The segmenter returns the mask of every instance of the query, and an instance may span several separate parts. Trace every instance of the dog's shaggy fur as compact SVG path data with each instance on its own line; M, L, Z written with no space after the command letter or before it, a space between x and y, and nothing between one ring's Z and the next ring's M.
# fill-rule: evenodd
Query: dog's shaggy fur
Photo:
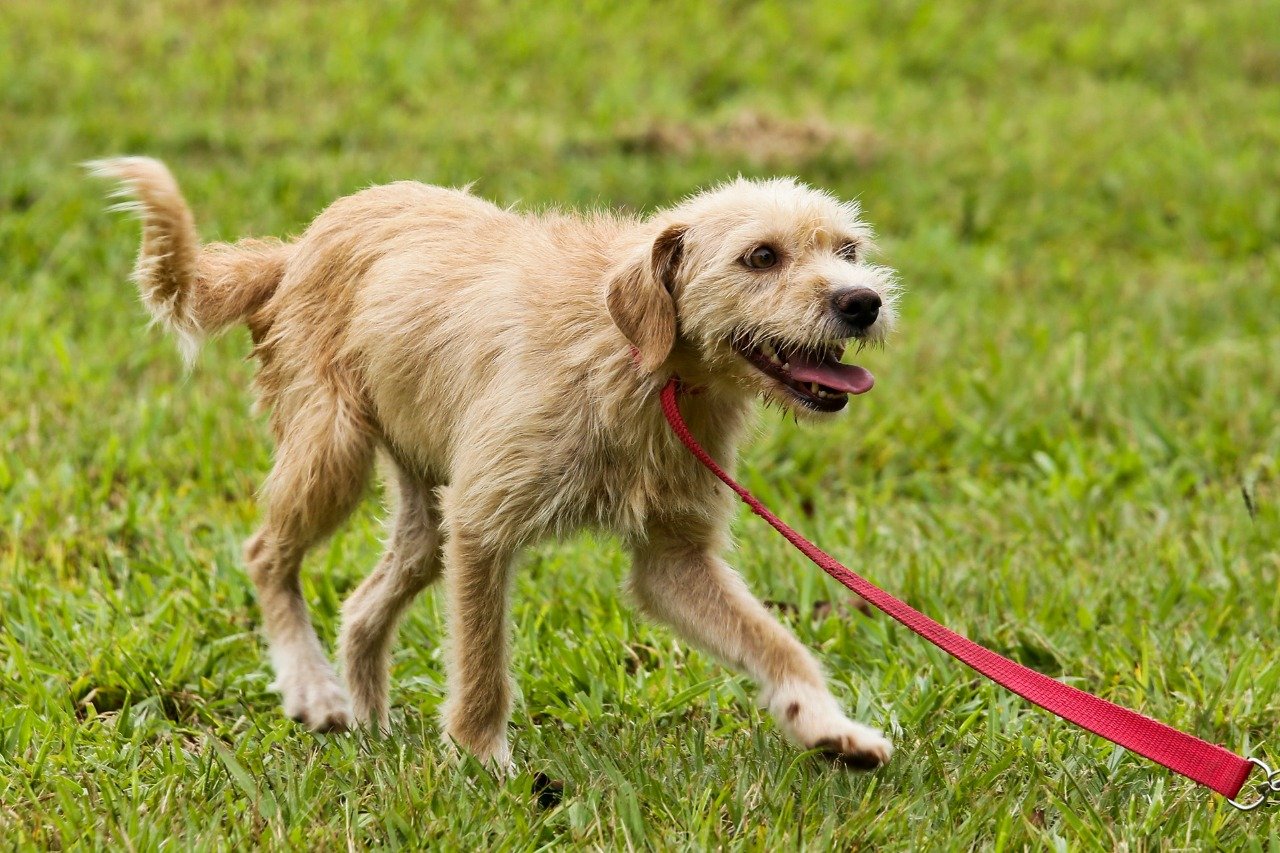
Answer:
M387 729L389 652L397 621L419 591L444 576L450 621L449 694L443 713L446 735L501 771L511 767L507 730L512 698L506 621L513 558L530 543L590 526L618 534L632 553L631 592L643 611L757 680L777 724L794 741L867 769L884 763L893 750L880 734L843 716L811 654L759 604L722 558L732 497L679 443L663 419L657 394L673 372L702 391L682 404L690 427L717 459L730 463L757 395L802 412L839 408L846 397L833 389L778 378L787 354L854 373L857 394L871 378L834 364L847 340L878 341L892 322L893 276L864 260L870 236L855 207L790 180L734 181L642 220L613 215L517 214L460 191L405 182L369 189L333 203L297 240L200 245L190 212L168 170L154 159L126 158L94 163L97 172L119 181L143 220L143 242L134 277L153 316L176 334L190 359L202 339L239 322L248 323L260 369L255 382L277 443L275 464L262 490L263 524L245 545L286 714L317 730L344 729L354 722ZM378 450L388 459L398 497L380 565L344 604L340 651L345 690L315 636L298 583L303 554L346 519L364 491ZM873 294L879 310L853 318L842 297ZM770 376L760 359L781 354Z

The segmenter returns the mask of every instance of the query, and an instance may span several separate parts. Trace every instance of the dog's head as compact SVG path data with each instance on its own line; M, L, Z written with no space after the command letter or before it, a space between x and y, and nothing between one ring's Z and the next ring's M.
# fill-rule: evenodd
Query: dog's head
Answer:
M611 317L638 351L641 370L656 371L678 350L699 361L699 372L714 381L737 385L800 411L835 412L845 407L849 395L869 391L874 380L865 369L839 362L848 344L880 343L893 325L897 289L892 271L869 263L871 229L858 218L858 206L791 180L749 181L741 179L698 195L653 219L658 235L611 274L606 298Z

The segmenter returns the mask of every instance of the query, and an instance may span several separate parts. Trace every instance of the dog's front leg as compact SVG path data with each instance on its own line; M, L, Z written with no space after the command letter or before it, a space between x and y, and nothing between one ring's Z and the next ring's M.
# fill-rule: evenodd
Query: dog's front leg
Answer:
M509 677L508 609L511 551L496 546L484 536L452 521L445 551L445 582L447 587L449 628L448 679L449 696L441 712L447 736L466 749L499 774L507 775L512 769L506 730L511 707L512 690Z
M739 575L704 545L683 541L659 529L635 548L631 588L642 610L671 626L691 642L752 676L762 685L764 702L788 738L807 749L820 749L852 767L872 770L888 761L893 746L878 731L847 719L829 692L815 659L788 630L774 619L746 587Z

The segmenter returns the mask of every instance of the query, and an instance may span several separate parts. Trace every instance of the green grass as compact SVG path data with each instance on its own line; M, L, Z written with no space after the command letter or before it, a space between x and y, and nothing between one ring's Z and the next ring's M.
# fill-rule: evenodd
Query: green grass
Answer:
M143 153L166 159L181 179L207 238L295 233L332 198L393 177L462 185L503 203L650 208L733 174L791 173L862 203L909 290L898 340L865 360L880 382L836 422L800 428L770 412L741 463L747 485L832 552L916 606L999 651L1213 741L1280 760L1280 332L1280 8L1268 0L1191 3L1048 2L756 5L468 4L432 12L407 3L286 4L259 11L227 3L5 0L0 11L0 839L18 847L402 847L927 848L1280 849L1280 812L1239 816L1218 797L1037 711L976 677L885 618L817 606L846 596L746 512L737 519L735 563L829 667L837 692L858 717L890 729L900 751L883 773L850 776L789 748L752 703L752 686L633 615L616 592L626 566L615 541L584 538L535 551L519 573L514 634L520 696L511 734L524 775L504 786L444 755L435 718L442 696L441 603L428 594L407 619L395 660L396 739L311 736L283 718L272 694L240 547L271 451L261 418L250 417L245 333L217 342L188 379L171 344L146 327L127 279L138 228L103 211L102 192L75 164L104 154ZM380 526L374 500L308 564L306 589L323 636L332 639L340 600L376 561ZM539 812L528 793L535 769L568 781L562 806ZM768 117L770 133L740 139L745 116Z

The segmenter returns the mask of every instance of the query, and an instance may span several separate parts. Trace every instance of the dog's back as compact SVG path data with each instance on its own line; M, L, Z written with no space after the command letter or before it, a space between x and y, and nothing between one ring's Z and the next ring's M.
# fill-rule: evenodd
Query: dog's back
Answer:
M324 211L297 240L279 288L248 320L261 366L256 380L262 403L273 411L273 422L284 426L298 408L308 405L312 385L323 384L382 432L371 392L370 373L377 373L379 383L396 384L397 377L420 384L425 365L438 364L457 349L444 346L442 336L461 341L476 338L476 324L485 324L488 315L465 307L481 299L462 277L451 278L451 273L498 231L510 230L518 218L464 192L407 181L371 188L339 200ZM391 340L402 348L394 356L378 360ZM466 378L455 363L452 372L459 385ZM456 317L456 328L443 328L457 312L467 318ZM446 300L455 313L439 309Z
M378 408L393 418L425 386L435 389L432 411L452 417L489 380L514 336L546 319L544 308L575 299L570 285L548 294L529 293L523 286L522 263L553 265L556 248L552 233L532 226L531 221L462 191L405 181L370 188L334 202L294 241L247 239L232 243L200 243L189 208L169 170L159 161L135 156L91 163L96 174L116 179L143 223L143 240L133 277L152 316L174 334L189 364L205 339L241 322L249 326L260 367L256 380L261 406L270 411L273 431L281 440L299 413L314 405L317 392L332 398L363 428L384 434ZM425 435L448 436L443 423ZM577 298L592 301L589 287ZM564 242L581 251L582 241Z

